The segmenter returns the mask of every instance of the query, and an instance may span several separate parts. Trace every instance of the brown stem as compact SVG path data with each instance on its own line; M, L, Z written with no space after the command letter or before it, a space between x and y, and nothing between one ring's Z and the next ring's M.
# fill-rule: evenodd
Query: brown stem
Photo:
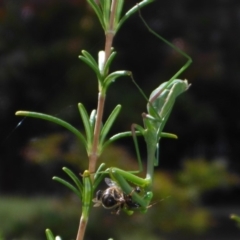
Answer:
M99 90L98 98L98 102L96 119L94 131L94 136L93 140L92 151L89 156L89 171L90 173L94 173L96 169L96 166L98 158L98 152L99 138L101 129L104 107L106 95L105 94L105 88L103 92L102 91L101 87ZM105 55L104 64L105 64L111 52L111 50L113 39L115 34L114 29L114 19L116 11L117 3L118 0L112 0L111 11L110 19L109 28L106 32L105 51ZM83 240L86 229L88 218L87 218L82 215L80 220L78 232L76 240ZM91 175L91 179L93 182L93 175Z
M111 10L110 21L109 28L106 32L106 36L105 49L105 63L108 58L111 52L111 50L113 39L115 34L114 27L114 20L117 7L117 1L119 0L114 0L112 1Z
M93 143L92 152L90 156L89 157L89 171L90 173L94 173L96 168L96 165L98 157L98 145L100 132L101 128L103 112L104 111L105 95L103 96L99 91L98 100L97 115L96 120L94 132L94 136Z
M106 96L102 93L100 88L98 99L97 115L94 132L94 137L93 142L92 151L89 157L89 169L90 173L94 173L96 169L96 166L98 158L98 148L99 138L101 127L105 101ZM105 51L105 58L104 62L106 63L106 61L108 58L110 54L114 36L115 35L114 28L114 19L116 11L117 5L117 1L119 0L112 0L111 10L109 28L106 32Z
M78 232L76 240L82 240L84 239L84 235L85 233L88 220L88 219L83 218L83 217L82 215L80 220Z

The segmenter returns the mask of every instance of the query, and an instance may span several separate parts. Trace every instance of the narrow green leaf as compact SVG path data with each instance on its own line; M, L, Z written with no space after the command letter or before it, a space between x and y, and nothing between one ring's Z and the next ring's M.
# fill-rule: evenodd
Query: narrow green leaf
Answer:
M132 137L132 133L131 131L128 131L120 133L114 135L106 141L103 145L102 149L103 149L110 144L115 141L121 138L126 137ZM176 135L172 133L161 132L160 137L167 138L178 139L177 135ZM142 135L140 131L135 131L136 136L140 136Z
M178 138L178 136L172 133L169 133L161 132L160 137L165 138L179 139Z
M69 169L65 167L63 167L63 171L68 174L68 175L74 182L78 188L81 193L83 191L83 187L82 183L76 175Z
M126 20L137 11L138 11L143 7L148 4L154 1L155 0L145 0L141 1L140 3L138 3L125 14L121 19L118 24L116 31L117 32Z
M105 138L117 117L121 109L121 105L117 105L112 112L105 123L101 130L100 137L100 142L99 140L100 146L102 146L105 139Z
M103 144L102 149L102 150L107 146L113 142L121 138L126 137L132 137L132 132L130 131L125 132L119 133L114 135ZM136 134L137 136L140 135L142 134L138 131L136 131Z
M92 55L88 52L86 50L82 50L83 57L84 55L89 61L90 59L90 61L98 70L98 65L95 59L94 60L94 56L93 58Z
M105 31L107 31L109 28L110 18L111 4L110 6L111 2L112 1L108 1L104 0L105 1L100 1L102 2L103 10L103 19L105 27Z
M100 173L102 169L106 164L105 163L101 163L94 175L94 184L97 179L99 174L102 174Z
M52 179L64 185L70 189L78 196L81 201L82 199L81 194L79 190L71 184L64 180L58 177L53 177Z
M124 76L130 76L131 74L131 72L129 71L116 71L112 73L107 76L104 80L104 88L107 89L110 84L115 81L116 78Z
M87 64L91 69L92 67L92 69L95 73L96 74L98 79L101 81L102 79L101 73L100 72L98 68L98 67L95 66L89 59L85 57L80 55L79 58L81 60Z
M93 133L90 122L89 121L89 116L84 106L82 105L84 104L79 103L78 106L79 110L84 126L86 134L87 144L89 150L90 145L91 147L93 137Z
M77 136L82 142L84 145L86 149L87 147L87 143L84 137L81 133L81 132L77 130L77 129L70 124L65 121L58 118L54 117L50 115L45 114L36 112L24 111L18 111L14 114L18 116L23 116L36 118L45 120L56 123L57 124L67 129Z
M117 53L114 51L110 54L110 55L106 62L104 66L103 74L103 78L105 78L108 73L110 66L113 60Z
M50 229L46 229L45 232L47 239L48 240L55 240L55 238L51 230Z
M87 170L85 170L82 176L83 178L83 190L82 207L82 218L84 219L88 219L90 210L92 206L93 192L92 182L90 176L90 172Z
M120 19L121 17L122 10L124 2L124 0L118 0L117 3L118 5L116 11L114 22L114 29L116 30Z
M104 176L105 175L101 172L103 168L103 166L104 168L106 164L104 163L102 163L97 170L94 176L93 190L94 192L102 180Z
M99 20L101 25L102 25L102 27L104 30L105 32L106 28L103 20L103 14L100 8L95 1L96 0L87 0L87 1L91 6L95 12Z

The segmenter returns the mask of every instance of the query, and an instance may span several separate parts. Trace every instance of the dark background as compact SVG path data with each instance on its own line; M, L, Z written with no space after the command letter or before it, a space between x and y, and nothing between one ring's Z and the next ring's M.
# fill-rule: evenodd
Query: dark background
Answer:
M18 188L13 182L18 179L24 162L19 153L29 139L55 131L57 126L41 121L26 118L20 126L16 126L21 118L13 116L16 110L29 110L47 113L64 118L81 127L81 121L77 114L76 103L83 102L89 112L96 107L97 95L97 83L91 70L76 58L82 49L86 49L97 57L97 52L104 47L104 36L95 16L84 1L13 1L9 0L1 3L1 38L0 42L1 58L0 98L1 116L1 191L14 191ZM187 157L203 157L208 159L221 158L228 162L230 169L240 172L239 149L239 127L238 106L240 85L239 80L240 16L239 18L240 5L239 1L203 1L199 2L185 1L175 1L171 0L164 3L157 1L141 11L145 19L152 28L170 41L178 43L193 59L193 63L187 71L182 74L181 78L187 78L192 85L188 92L180 97L167 125L167 130L178 134L180 141L163 141L161 149L161 160L161 168L178 169L181 159ZM131 70L135 79L147 95L163 81L168 80L186 61L146 30L137 13L123 27L116 37L114 44L118 54L113 65L113 70L120 69ZM136 122L141 124L141 112L146 111L146 102L129 78L122 78L110 87L105 110L105 117L117 103L122 103L123 109L113 132L129 130L131 123ZM127 3L126 9L133 5L133 1Z
M32 140L63 131L59 126L39 120L18 118L13 114L18 110L28 110L47 113L63 118L81 129L82 123L77 110L77 103L82 102L89 112L97 106L97 82L90 68L77 58L84 48L95 56L104 46L104 35L96 17L85 1L77 0L7 0L0 2L0 132L1 139L0 160L0 194L23 194L56 193L56 189L49 182L51 176L59 173L63 165L72 165L63 159L53 162L47 167L30 160L28 144ZM176 171L181 169L184 159L195 159L202 158L208 161L218 160L225 164L229 172L240 174L240 137L239 105L240 99L240 2L236 0L216 0L208 1L174 0L162 1L158 0L143 9L141 13L152 29L180 47L193 58L193 64L179 78L186 78L192 84L190 89L178 99L165 130L176 133L180 140L162 140L161 145L159 168L169 171ZM117 55L111 70L131 70L135 79L147 95L162 82L168 80L185 63L185 59L148 32L137 13L123 25L113 42ZM114 133L129 130L132 123L142 124L141 113L146 111L146 102L129 78L119 78L109 89L105 110L105 119L117 103L122 104L123 109L112 131ZM227 195L221 194L221 202L227 200L229 204L239 201L239 186ZM135 156L132 139L123 139L118 143ZM60 147L63 152L68 152L72 139L70 135ZM124 9L128 9L137 2L127 0ZM206 201L215 202L210 194ZM142 150L145 143L140 141Z

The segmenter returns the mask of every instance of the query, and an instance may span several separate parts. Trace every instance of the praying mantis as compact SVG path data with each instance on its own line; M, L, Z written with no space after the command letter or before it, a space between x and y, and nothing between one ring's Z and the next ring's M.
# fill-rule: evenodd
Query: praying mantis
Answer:
M123 209L126 213L130 215L135 211L139 211L145 213L150 206L153 195L151 190L154 176L154 167L158 165L158 145L161 137L174 138L178 138L174 134L162 132L165 125L168 119L177 97L188 89L190 85L189 85L187 80L183 80L177 79L180 74L188 68L192 61L192 60L188 55L178 48L156 33L148 26L146 22L142 19L148 30L161 40L177 51L182 55L187 58L187 61L183 67L168 81L161 84L150 94L149 101L141 89L133 79L136 86L147 101L147 113L142 113L143 123L143 127L134 123L131 128L131 132L122 133L117 135L116 138L132 135L136 151L139 167L139 171L130 172L114 167L109 168L102 172L99 172L96 176L97 179L99 173L104 175L108 174L112 180L105 178L105 181L109 187L104 191L98 191L93 201L96 207L101 205L105 208L109 209L113 209L113 213L119 214L120 210ZM142 135L146 143L147 151L147 162L146 177L144 178L135 175L143 170L137 138L136 135ZM113 135L112 140L115 140ZM104 166L100 166L101 169Z
M167 121L175 102L176 97L188 89L189 85L186 80L173 79L163 83L151 93L147 107L148 113L142 113L144 127L136 124L132 124L132 133L138 160L139 167L139 171L130 172L114 167L109 168L99 174L108 174L114 183L107 184L112 188L114 184L116 191L119 193L109 193L105 198L104 202L102 202L103 207L111 209L116 209L116 213L119 214L119 205L128 215L132 214L135 209L145 213L149 207L153 196L151 189L154 175L154 167L158 165L158 160L156 156L156 152L158 149L158 143L161 137L177 138L176 134L164 133L162 131ZM137 134L144 137L147 147L147 164L146 177L142 178L134 174L143 170L139 149L136 137ZM99 206L102 199L98 196L93 200L96 204L93 206ZM138 187L139 191L134 189L131 184ZM125 199L130 197L132 198L129 200L125 200ZM122 199L118 196L122 194ZM127 204L130 200L132 204ZM109 182L108 178L104 181ZM130 133L124 133L127 135Z

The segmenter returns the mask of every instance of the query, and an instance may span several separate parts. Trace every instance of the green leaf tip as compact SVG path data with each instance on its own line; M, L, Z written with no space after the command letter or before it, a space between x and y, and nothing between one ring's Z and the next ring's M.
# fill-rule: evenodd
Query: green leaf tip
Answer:
M18 116L24 116L28 114L30 112L28 111L19 111L15 112L15 115Z
M240 222L240 217L235 214L231 214L230 217L232 219L238 222L239 224Z
M165 138L178 139L178 136L176 134L163 132L161 133L161 137Z
M50 229L46 229L45 231L47 239L48 240L55 240L54 236L51 230Z

